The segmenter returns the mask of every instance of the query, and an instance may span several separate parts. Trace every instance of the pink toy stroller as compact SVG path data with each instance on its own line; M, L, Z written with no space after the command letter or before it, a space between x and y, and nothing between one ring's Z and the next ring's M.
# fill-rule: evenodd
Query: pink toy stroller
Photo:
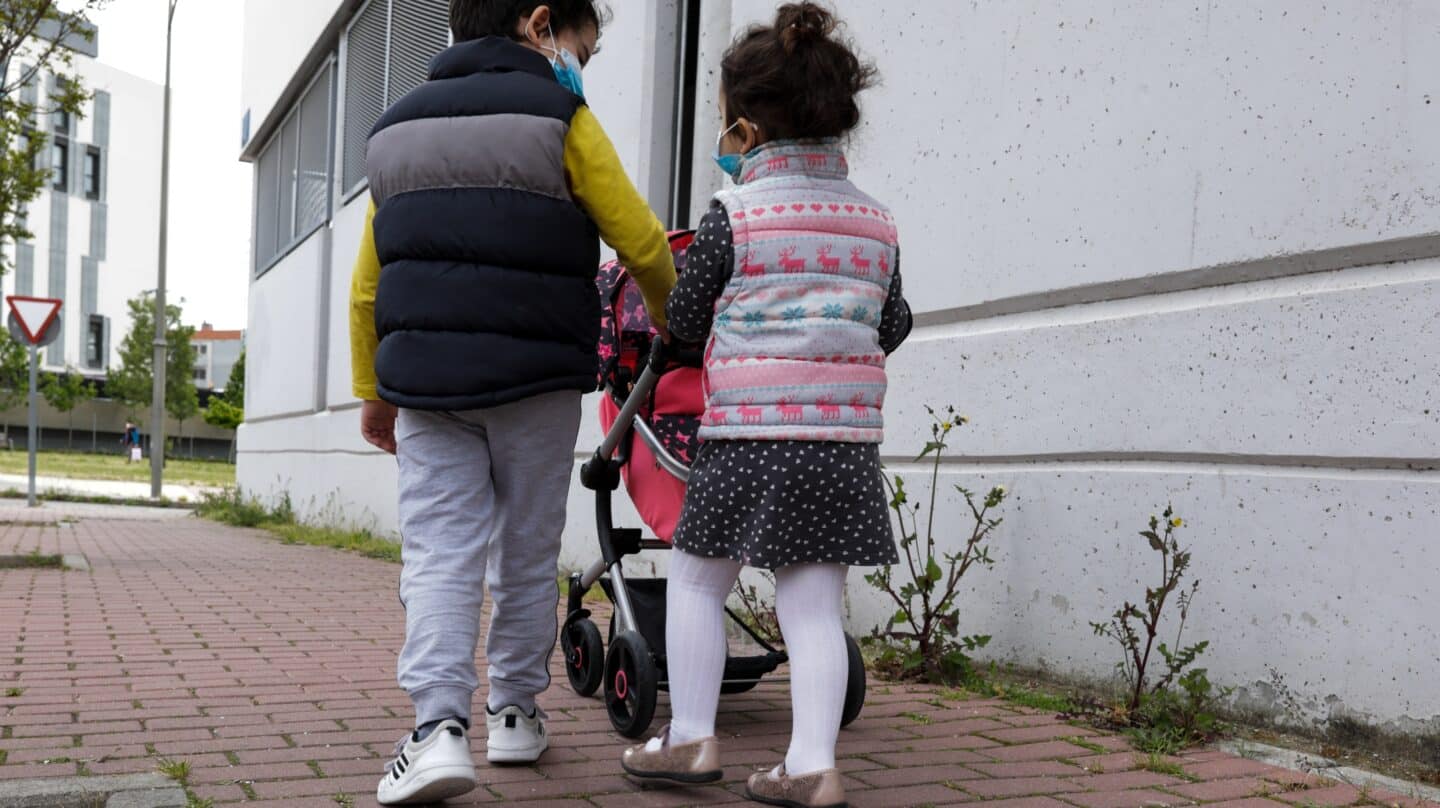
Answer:
M622 266L613 261L600 269L598 283L602 306L599 385L603 392L600 412L607 436L580 473L583 485L596 492L596 515L601 558L570 579L566 621L559 634L570 684L579 695L592 696L603 684L605 705L612 724L625 738L641 738L650 726L660 690L668 690L665 644L666 579L627 578L622 570L624 557L652 550L668 550L681 511L691 459L698 448L699 421L704 409L701 372L703 350L696 346L665 346L652 328L639 291ZM721 691L732 694L748 691L788 659L783 651L768 644L732 611L726 612L765 653L728 658ZM848 726L862 710L865 693L865 672L858 645L848 635L849 677L842 722ZM647 538L641 529L614 526L611 498L623 482L642 519L656 538ZM582 597L598 582L614 606L607 649ZM685 253L694 233L683 232L670 235L677 267L683 274Z

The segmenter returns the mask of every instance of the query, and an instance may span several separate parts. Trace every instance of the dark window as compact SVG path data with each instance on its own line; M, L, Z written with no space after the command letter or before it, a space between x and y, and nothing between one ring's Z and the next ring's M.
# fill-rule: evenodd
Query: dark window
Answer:
M92 315L89 319L86 335L86 363L89 368L95 369L104 368L104 317L99 315Z
M195 368L193 371L193 381L202 382L206 381L207 375L207 370L204 368Z
M52 187L57 191L68 191L69 169L69 143L63 138L57 137L51 146Z
M54 131L64 134L69 134L70 122L70 114L64 110L56 110L53 116Z
M93 146L87 148L86 157L84 165L84 192L86 197L97 201L100 197L100 185L101 153L99 149Z

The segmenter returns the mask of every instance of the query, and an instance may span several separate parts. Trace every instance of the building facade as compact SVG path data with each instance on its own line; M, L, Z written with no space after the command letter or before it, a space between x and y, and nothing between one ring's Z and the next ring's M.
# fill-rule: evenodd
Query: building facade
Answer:
M244 349L244 332L239 330L217 330L207 321L191 336L196 353L196 362L193 372L194 383L199 390L223 393L230 376Z
M1440 560L1440 350L1440 57L1440 6L1282 1L1263 4L1045 3L834 2L860 48L877 61L885 82L864 99L866 121L850 145L855 181L891 205L900 225L906 290L918 317L913 340L893 358L885 454L892 473L910 474L930 429L925 406L955 404L972 418L941 471L941 546L955 550L967 532L953 485L1009 487L991 569L971 574L963 598L964 633L992 634L992 658L1082 679L1110 676L1116 657L1089 627L1144 591L1154 561L1138 530L1170 502L1184 518L1201 589L1186 636L1212 641L1204 660L1216 682L1237 687L1236 706L1275 714L1287 688L1307 721L1349 717L1400 733L1440 733L1440 622L1432 608ZM426 59L446 42L444 0L326 0L305 4L247 0L244 156L257 166L255 279L252 288L247 416L240 438L240 481L262 496L287 490L312 516L395 530L394 463L359 440L357 403L350 396L346 300L365 209L364 138L379 112L422 76ZM692 224L721 178L708 159L720 124L715 106L718 57L738 31L773 14L773 0L659 0L618 5L600 56L585 74L589 100L662 219L675 228ZM574 487L564 563L580 566L597 557L588 497ZM852 627L863 632L894 612L856 573L848 592ZM599 441L591 418L576 449L581 458Z
M40 164L52 171L52 180L26 211L27 226L35 238L13 246L13 270L3 278L3 293L63 299L61 338L42 353L45 369L59 372L69 369L99 380L117 360L118 344L129 324L127 301L153 285L158 254L158 213L163 87L103 64L85 43L78 43L72 71L94 95L82 118L59 112L41 112L33 126L51 139ZM21 91L29 101L42 100L55 88L56 76L42 73ZM21 58L11 69L25 69Z

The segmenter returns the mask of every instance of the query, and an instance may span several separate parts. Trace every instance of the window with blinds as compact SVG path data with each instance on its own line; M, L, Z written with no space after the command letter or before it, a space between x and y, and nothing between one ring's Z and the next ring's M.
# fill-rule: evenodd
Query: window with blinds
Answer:
M278 259L328 220L331 206L331 155L329 147L333 139L334 66L328 64L315 79L261 153L256 163L256 189L255 256L257 274L263 272Z
M371 131L385 109L427 79L429 61L449 44L448 0L371 0L357 15L344 36L344 131L342 179L345 193L353 192L366 179L366 146Z

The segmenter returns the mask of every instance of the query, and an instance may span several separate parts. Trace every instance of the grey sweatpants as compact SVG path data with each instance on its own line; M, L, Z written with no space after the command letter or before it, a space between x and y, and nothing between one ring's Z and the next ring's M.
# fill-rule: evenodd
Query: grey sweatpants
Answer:
M450 717L470 719L472 695L478 686L475 658L485 585L494 603L486 649L490 687L488 702L492 710L515 704L529 711L550 682L548 664L556 642L557 568L580 415L580 393L559 391L489 410L449 413L401 410L397 429L403 566L399 593L406 612L406 640L398 662L398 682L414 702L418 725Z

